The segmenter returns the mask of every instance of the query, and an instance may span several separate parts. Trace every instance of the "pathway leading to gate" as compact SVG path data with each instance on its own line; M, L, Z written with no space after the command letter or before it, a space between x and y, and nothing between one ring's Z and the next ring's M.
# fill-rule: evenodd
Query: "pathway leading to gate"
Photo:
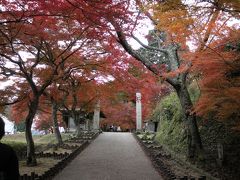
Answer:
M119 133L105 132L101 134L82 152L65 168L53 180L161 180L162 178L154 168L151 163L151 162L145 154L131 133Z

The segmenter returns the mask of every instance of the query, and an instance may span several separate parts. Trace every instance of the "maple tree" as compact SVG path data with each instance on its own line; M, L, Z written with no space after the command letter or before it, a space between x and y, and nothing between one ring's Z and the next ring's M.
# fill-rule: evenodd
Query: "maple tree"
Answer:
M155 4L150 4L154 11L154 15L153 18L156 24L156 28L161 32L164 31L167 35L166 41L171 42L177 42L181 47L178 51L181 59L180 64L186 64L192 65L187 68L180 69L182 65L179 66L177 73L187 74L189 70L198 77L200 84L201 96L192 115L196 112L199 115L204 115L204 112L214 112L223 117L226 117L237 112L233 109L238 108L235 102L230 100L233 98L230 94L237 94L237 79L234 80L235 84L230 89L234 90L231 93L224 91L225 97L222 96L222 90L229 89L230 86L226 82L232 81L231 78L227 78L226 74L229 74L231 71L236 72L235 68L238 68L238 57L235 53L224 50L223 42L233 44L237 40L231 41L234 37L239 36L235 28L227 23L236 20L239 3L231 1L216 1L197 1L187 4L180 1L167 1ZM188 41L192 43L191 46L192 50L188 50L187 45ZM189 112L193 110L192 104L189 108ZM232 111L229 111L229 106L233 107ZM226 36L232 38L226 40ZM168 77L169 73L165 75ZM223 103L221 106L219 102Z
M132 11L126 8L129 1L122 3L114 3L121 9L116 9L114 14L111 13L109 7L101 7L104 3L97 3L101 8L101 15L98 11L93 13L98 14L99 19L95 19L98 25L102 26L102 31L108 33L120 43L126 51L142 63L149 69L157 75L166 80L177 92L182 108L188 133L188 154L190 158L194 158L203 148L196 120L196 116L195 113L191 113L193 106L187 88L187 79L192 62L188 57L191 53L188 48L187 43L188 41L192 41L197 48L197 51L204 51L206 46L215 41L222 29L230 18L226 14L221 15L219 9L212 7L204 9L202 4L195 2L192 4L185 4L180 1L165 1L161 2L155 1L137 1L141 11L152 20L155 27L155 32L151 37L157 43L145 45L133 35L137 22L130 19L125 15L131 15L137 19L140 16L134 16ZM128 42L130 36L146 49L153 58L134 50ZM79 9L82 4L75 0L74 3L70 3L75 7ZM90 8L96 8L94 2L84 3L89 5ZM112 27L107 26L107 22L111 23ZM149 10L153 12L153 16L147 11ZM106 27L109 27L108 31L106 31ZM117 37L115 36L114 32L116 33ZM102 17L103 21L100 20Z
M39 130L40 131L44 131L45 134L46 132L46 134L50 132L54 132L53 131L52 121L51 112L46 112L45 110L45 113L43 113L39 112L35 117L34 122L35 120L35 129Z
M132 58L129 58L127 66L123 69L121 69L119 73L113 73L114 80L103 85L104 91L101 99L102 109L106 117L101 123L101 126L104 128L111 125L120 126L122 130L128 130L135 129L136 125L135 121L136 113L136 92L142 92L142 102L143 110L142 114L143 116L143 120L147 120L151 113L153 108L157 102L160 96L166 93L166 87L162 87L157 83L158 79L140 63L136 61Z
M206 2L212 4L211 8L212 7L213 7L218 10L226 12L232 15L233 16L237 16L235 17L239 18L240 9L239 0L217 0L219 1L213 0L202 0L199 2Z
M218 120L228 123L234 129L239 129L238 113L239 105L238 98L239 84L238 72L239 66L239 27L238 23L239 21L239 2L235 1L226 1L222 0L220 1L210 1L210 10L215 13L215 20L211 18L211 25L208 29L209 39L211 41L206 41L204 48L198 48L191 59L193 63L193 72L200 74L199 83L201 91L201 95L195 107L195 112L206 119L208 119L210 114Z
M189 152L188 154L191 159L202 149L202 144L198 129L195 115L190 113L190 109L191 109L193 105L192 103L187 89L186 80L188 72L187 71L179 73L175 73L173 77L169 76L165 76L155 67L165 63L167 72L173 72L178 70L183 64L179 56L178 52L180 48L178 44L174 42L170 42L168 45L164 46L161 45L156 48L151 46L147 46L142 44L146 50L158 52L158 54L162 54L165 58L157 58L157 61L151 61L149 57L143 55L133 49L129 44L127 40L126 35L122 26L113 21L113 27L114 25L117 34L119 43L123 46L126 51L138 60L142 62L146 67L156 74L161 76L166 79L167 82L172 85L172 86L176 91L180 100L188 131L189 149L188 147ZM163 41L160 36L155 36L156 40ZM137 40L139 43L138 39Z
M92 51L88 52L83 55L76 53L71 60L64 64L63 69L70 69L69 74L63 78L65 80L61 80L61 90L66 94L65 98L61 107L61 111L65 111L72 117L77 128L77 135L79 135L81 131L80 127L80 123L82 123L88 115L90 113L93 111L94 105L98 100L100 95L99 90L98 83L97 79L107 73L105 71L108 64L102 62L103 57L102 56L102 52L99 48L97 52ZM79 61L79 57L81 57L83 61Z
M196 54L198 61L195 60L193 66L195 72L201 72L201 77L199 83L201 91L201 95L195 107L195 111L199 115L205 117L207 120L210 114L220 120L230 124L233 129L239 129L239 87L240 83L239 78L239 37L239 30L235 30L220 39L216 42L211 44L209 48L200 53ZM206 58L208 59L206 62Z
M77 128L77 135L79 135L81 131L80 126L81 121L83 121L90 110L92 110L93 102L95 102L96 97L97 95L94 86L89 82L94 80L92 79L88 80L84 78L80 77L77 78L76 75L70 78L68 87L70 88L69 95L66 100L64 104L64 108L71 116L72 117Z
M48 114L48 110L49 108L52 110L50 114L51 114L51 118L47 117L45 118L46 120L44 121L37 121L40 122L36 124L38 124L37 127L42 127L42 125L48 126L53 125L53 129L55 134L58 145L62 145L63 143L61 135L59 129L58 112L59 108L63 103L66 93L59 93L57 89L59 89L62 87L58 86L57 85L55 81L54 83L45 90L44 95L45 98L41 98L44 100L41 100L40 104L40 108L42 109L42 105L49 105L45 107L43 107L41 119L43 118L45 114ZM48 119L52 119L52 123L50 123L47 121L46 121ZM50 104L50 108L49 106Z
M86 22L92 25L94 34L90 34L94 36L93 37L98 39L101 44L106 44L105 39L109 39L109 47L115 46L118 47L116 43L120 43L127 51L137 59L141 61L145 66L158 75L160 73L154 68L155 64L147 60L147 58L143 58L136 53L127 42L125 32L130 32L129 36L132 36L131 32L135 26L135 22L128 17L133 14L129 9L130 1L121 2L105 1L100 2L90 1L67 1L66 5L63 1L59 2L59 8L62 10L68 8L71 6L75 8L75 10L71 18L75 18L79 22ZM186 74L179 74L180 80L179 82L177 78L167 78L167 81L174 86L178 90L181 102L182 102L183 108L186 114L190 118L189 122L193 124L192 125L193 129L189 128L191 131L193 138L193 146L198 145L201 149L201 143L199 139L198 131L196 129L196 123L194 117L189 114L188 110L192 105L187 91L185 83L181 84L180 82L181 81L185 82L186 78ZM172 43L168 47L164 48L158 48L158 52L159 51L168 55L169 68L173 71L177 70L179 67L179 61L177 53L178 47L176 44ZM53 2L47 2L46 4L42 3L39 7L43 7L48 8L45 6L52 7L50 3L57 3L55 1ZM114 31L117 33L117 37L113 35ZM109 21L115 29L115 30L110 26ZM56 9L52 9L53 12L56 12ZM129 24L130 26L126 26L123 24ZM114 52L115 54L114 49L110 50ZM95 10L98 9L98 11ZM85 15L88 14L88 16Z
M79 27L78 25L72 21L67 21L67 19L59 16L45 16L49 11L43 12L46 14L41 16L40 15L34 16L35 9L31 1L26 4L22 4L22 1L4 1L4 11L2 13L9 23L3 23L0 30L2 43L0 48L1 66L1 74L7 77L11 76L13 78L19 83L22 88L21 89L28 97L28 112L25 119L26 125L27 155L27 164L32 165L36 165L35 151L33 139L31 133L31 126L35 115L37 111L40 97L48 86L52 83L57 76L61 65L72 55L79 50L86 41L85 36L85 32L88 27L84 26ZM79 48L74 48L73 46L78 42ZM24 52L32 58L25 58ZM14 102L4 102L6 105ZM30 11L32 14L27 13Z
M239 4L234 1L218 0L205 1L205 0L188 3L179 0L155 1L138 0L134 1L106 0L101 1L87 0L26 1L22 0L10 1L4 0L2 6L6 8L1 13L2 20L1 25L1 47L0 51L1 61L1 78L4 80L10 77L18 77L13 79L19 88L7 88L1 99L2 103L11 100L9 104L24 100L29 106L29 113L26 120L27 124L26 133L29 146L28 161L34 160L34 148L29 129L37 109L40 97L53 82L62 79L59 83L70 87L65 100L65 107L69 109L74 118L77 108L89 103L89 111L95 104L87 102L96 102L95 96L100 97L105 96L111 98L115 96L113 92L125 87L124 92L129 93L129 99L133 99L136 90L142 90L146 92L146 102L155 96L157 88L151 92L144 85L156 84L156 77L162 81L166 81L177 92L182 109L188 133L188 154L191 159L197 156L203 149L194 111L187 87L189 82L188 77L189 73L196 73L201 79L201 89L203 93L196 108L196 113L206 112L206 104L210 103L214 104L212 109L227 113L227 102L224 106L225 112L216 106L220 102L219 94L214 94L216 98L205 99L213 91L221 92L213 81L213 76L224 79L223 87L229 87L229 77L222 74L232 74L238 66L238 60L235 60L236 50L225 51L217 46L229 42L232 31L227 24L233 17L238 18ZM152 21L154 28L147 36L148 42L147 46L134 35L140 24L140 20L147 17ZM144 77L146 73L143 67L143 72L136 70L139 66L135 69L130 67L131 58L124 52L127 52L138 61L155 74L155 78L150 78L149 83L145 83ZM114 91L110 92L107 86L100 86L99 79L112 75L116 80L117 84L106 83L110 87L114 87ZM129 42L129 39L134 39L143 47L136 51ZM217 67L223 67L224 63L229 62L234 64L234 68L225 68L217 73ZM116 104L116 108L125 108L132 112L130 104ZM34 58L23 59L22 51L30 53ZM238 85L233 85L231 93L236 98ZM146 110L148 115L154 103L148 103ZM225 92L227 99L233 98L228 95L229 90ZM11 61L12 67L4 66ZM120 118L116 111L116 119ZM126 83L126 86L121 86L121 83ZM83 87L89 90L84 92ZM192 50L188 48L191 43ZM221 61L222 56L226 62ZM239 42L236 37L234 42ZM48 90L53 92L58 89ZM68 64L68 60L74 56ZM234 109L239 108L235 104Z
M26 99L27 100L23 100L10 106L10 110L11 114L10 115L10 119L11 119L18 124L19 123L23 121L24 121L25 117L27 116L27 112L28 100Z
M126 103L121 102L120 102L113 104L107 103L107 108L105 112L107 118L101 121L101 126L103 129L107 127L113 125L122 127L121 128L121 130L125 131L135 129L136 125L135 120L135 106L130 102Z
M42 131L43 130L46 132L50 131L55 134L58 146L63 144L63 142L59 128L62 127L66 127L64 123L63 122L62 115L59 111L59 107L61 107L62 103L63 98L64 100L64 94L56 94L58 93L60 93L55 90L52 90L52 87L50 87L52 91L51 92L48 90L45 91L44 96L43 95L40 99L40 102L37 114L37 118L35 118L35 129ZM48 93L55 93L53 96L53 94L46 94Z

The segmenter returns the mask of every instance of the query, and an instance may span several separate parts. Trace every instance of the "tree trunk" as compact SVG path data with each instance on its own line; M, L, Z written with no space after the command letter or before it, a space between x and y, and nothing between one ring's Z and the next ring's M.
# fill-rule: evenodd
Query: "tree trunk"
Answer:
M171 78L166 78L166 80L169 84L173 86L177 93L182 107L182 110L187 128L188 134L188 156L193 159L196 156L198 156L198 151L202 152L203 148L198 128L196 120L196 115L190 112L193 106L192 102L190 98L189 93L186 86L186 82L187 72L179 74L177 77ZM147 46L142 43L137 38L133 38L138 42L145 48L145 52L156 51L161 52L166 58L158 58L156 53L156 61L159 65L163 64L167 65L168 71L173 72L179 69L182 61L179 57L178 52L179 46L175 43L169 45L165 47L158 46L158 47ZM127 39L121 28L122 27L116 23L118 22L111 22L115 29L118 37L118 41L128 53L142 63L151 71L155 74L163 77L156 68L156 64L153 63L150 56L142 56L142 53L133 49L127 41Z
M191 113L191 110L193 106L188 90L185 83L181 83L174 87L176 91L179 98L180 102L184 115L184 121L187 127L188 141L188 156L191 160L192 159L198 156L201 151L202 153L203 148L199 131L196 119L196 115L193 113Z
M27 165L30 166L36 166L37 164L36 158L35 155L35 148L33 139L31 129L33 120L37 111L38 106L38 102L39 102L38 98L35 98L34 100L30 102L28 116L27 114L26 121L26 128L25 132L27 144Z
M58 108L56 103L53 101L52 102L52 116L54 131L58 145L62 145L63 143L60 131L59 132L59 127L57 117L57 112Z

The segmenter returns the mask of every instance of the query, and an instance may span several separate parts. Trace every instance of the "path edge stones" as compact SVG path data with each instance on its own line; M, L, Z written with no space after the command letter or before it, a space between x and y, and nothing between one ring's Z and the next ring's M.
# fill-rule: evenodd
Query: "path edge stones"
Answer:
M164 179L166 178L163 174L161 170L158 165L154 162L154 158L152 157L150 153L146 148L146 147L143 143L138 137L136 133L132 133L132 134L134 138L137 142L139 146L140 146L144 153L151 162L151 163L154 168L158 173L158 174L164 178Z
M71 153L65 157L60 161L52 167L50 168L41 175L35 174L35 172L31 172L31 175L25 174L21 175L19 178L19 180L51 180L65 168L68 164L72 162L73 158L74 159L90 145L100 134L102 132L97 132L90 138L92 139L85 140L83 144L76 149Z
M51 177L48 177L48 180L51 180L52 179L58 174L70 163L81 153L97 138L100 134L102 132L99 132L95 133L93 137L92 136L90 140L86 140L84 144L82 145L84 146L80 146L78 150L76 152L72 152L70 155L70 157L68 157L68 160L64 167L63 167L58 171L54 173Z

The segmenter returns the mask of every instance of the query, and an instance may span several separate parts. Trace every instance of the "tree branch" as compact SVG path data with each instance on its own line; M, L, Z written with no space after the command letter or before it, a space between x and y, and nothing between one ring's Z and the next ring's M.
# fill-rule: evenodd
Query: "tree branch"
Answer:
M167 50L164 49L159 47L160 48L156 48L148 46L141 42L137 37L132 34L132 37L143 47L149 50L162 52L163 53L167 54Z
M118 40L117 40L119 44L121 44L124 49L137 60L141 62L151 71L155 74L159 74L156 68L153 67L154 64L147 59L142 56L133 49L129 44L126 39L126 38L121 29L116 23L112 22L112 24L114 27L116 31L118 38Z

